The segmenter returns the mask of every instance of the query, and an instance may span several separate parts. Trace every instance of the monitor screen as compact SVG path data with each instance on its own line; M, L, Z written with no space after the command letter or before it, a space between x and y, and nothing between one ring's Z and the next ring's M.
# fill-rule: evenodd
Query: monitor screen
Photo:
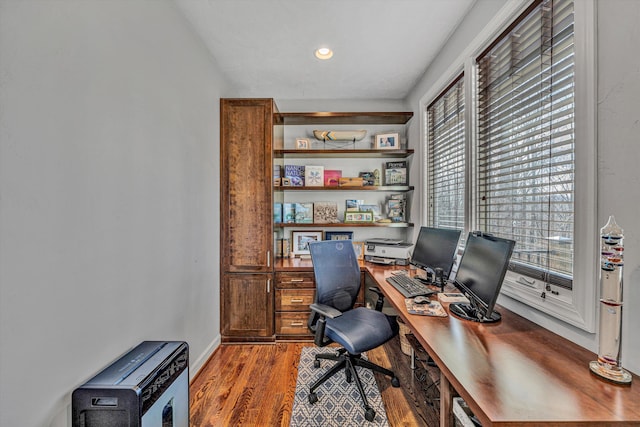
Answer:
M485 322L496 321L501 318L493 309L501 288L515 243L513 240L504 239L478 233L469 233L466 244L455 278L454 283L470 300L470 304L450 304L451 313L470 320Z
M426 227L421 227L412 254L411 263L419 268L424 269L433 273L436 268L442 268L445 280L449 276L454 260L461 231L457 230Z

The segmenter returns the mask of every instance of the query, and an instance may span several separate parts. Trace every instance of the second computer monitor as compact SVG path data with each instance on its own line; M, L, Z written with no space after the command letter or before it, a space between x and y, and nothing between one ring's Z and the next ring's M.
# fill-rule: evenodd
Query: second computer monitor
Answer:
M434 272L436 268L442 268L445 280L449 276L455 257L458 243L461 232L457 230L427 227L421 227L420 231L413 250L411 261L412 264L419 268Z

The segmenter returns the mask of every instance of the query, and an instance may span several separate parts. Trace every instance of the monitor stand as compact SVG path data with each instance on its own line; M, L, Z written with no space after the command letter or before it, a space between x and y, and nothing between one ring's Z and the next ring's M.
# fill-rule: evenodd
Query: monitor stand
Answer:
M481 312L471 304L458 302L453 302L455 303L450 303L449 308L452 314L464 320L466 320L483 323L493 323L497 322L501 320L501 315L496 310L492 311L489 317L485 317Z

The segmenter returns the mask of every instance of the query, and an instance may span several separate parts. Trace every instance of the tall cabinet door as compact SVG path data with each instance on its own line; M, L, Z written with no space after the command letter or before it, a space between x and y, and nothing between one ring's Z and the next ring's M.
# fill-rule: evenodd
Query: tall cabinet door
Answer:
M274 108L272 99L221 99L221 239L222 271L231 272L273 272L273 245L272 190L273 186L272 151L273 119Z
M223 341L255 341L274 340L273 290L273 239L272 196L273 182L272 153L274 104L272 99L221 99L221 231L220 235L221 261L221 332Z

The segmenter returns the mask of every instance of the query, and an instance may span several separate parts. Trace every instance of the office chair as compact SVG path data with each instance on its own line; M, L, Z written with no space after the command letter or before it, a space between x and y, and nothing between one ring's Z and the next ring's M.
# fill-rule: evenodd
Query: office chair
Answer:
M362 353L380 346L397 335L399 328L395 318L388 316L381 312L363 307L353 308L361 285L360 267L351 240L345 240L311 242L309 247L314 269L316 292L314 303L310 305L312 311L308 323L309 329L315 334L314 341L316 345L322 347L334 342L342 346L335 353L315 355L314 367L320 368L320 359L336 361L334 365L310 387L308 399L312 405L318 401L316 390L326 381L344 368L347 382L355 382L364 404L366 420L373 421L376 413L369 405L360 379L356 370L356 365L390 376L393 387L399 387L399 381L393 372L361 358ZM382 293L376 288L369 288L380 295L376 307L382 309Z

